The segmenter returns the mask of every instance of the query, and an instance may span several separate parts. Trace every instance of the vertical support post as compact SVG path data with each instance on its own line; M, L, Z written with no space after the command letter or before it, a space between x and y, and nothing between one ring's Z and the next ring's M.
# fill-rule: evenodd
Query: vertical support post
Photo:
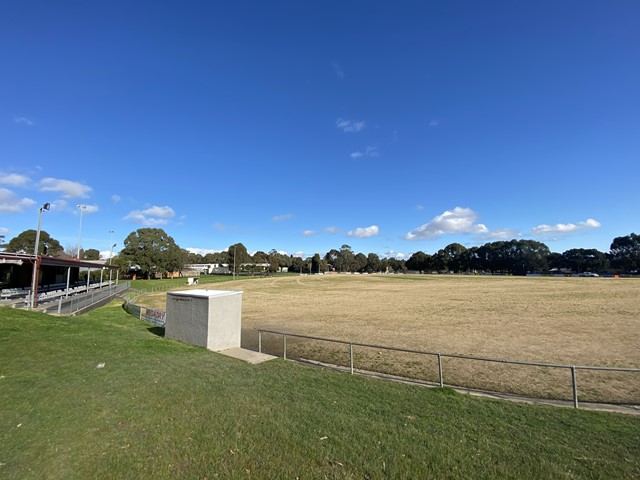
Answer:
M262 353L262 334L261 330L258 330L258 352L261 353Z
M354 372L354 363L353 348L353 344L351 343L349 343L349 347L350 365L350 372L353 376Z
M287 347L286 334L283 334L283 357L286 361L287 357Z
M58 309L57 311L59 317L61 315L62 301L62 296L60 296L58 300Z
M442 357L440 353L439 353L437 354L438 360L438 367L439 381L439 385L442 389L444 385L443 380Z
M574 408L578 408L578 394L577 387L576 372L576 368L572 364L571 368L572 384L573 396L573 400Z

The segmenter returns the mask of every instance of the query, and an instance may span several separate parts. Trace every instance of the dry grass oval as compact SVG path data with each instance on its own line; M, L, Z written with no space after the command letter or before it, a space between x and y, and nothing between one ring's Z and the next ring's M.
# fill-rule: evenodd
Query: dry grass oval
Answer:
M257 329L262 328L351 341L438 352L548 363L626 367L640 367L640 281L631 279L401 275L324 275L242 280L203 287L243 291L243 347L257 348ZM532 394L544 393L558 398L571 398L570 375L564 370L537 369L448 359L445 363L445 382ZM605 395L611 401L640 403L640 373L614 374L582 372L579 379L580 394L584 400L602 400ZM361 348L356 355L360 368L375 367L384 371L431 379L433 375L433 359ZM315 342L293 341L288 344L292 355L307 356L344 364L348 359L340 349ZM140 298L140 304L164 310L165 294L154 294ZM279 349L279 340L275 338L265 344L266 348Z

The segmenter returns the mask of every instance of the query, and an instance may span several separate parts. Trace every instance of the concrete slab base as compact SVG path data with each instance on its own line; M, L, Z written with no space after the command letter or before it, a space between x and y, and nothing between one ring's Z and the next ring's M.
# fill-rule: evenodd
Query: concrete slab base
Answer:
M251 364L258 364L270 360L277 358L277 357L270 355L249 350L241 348L232 348L215 352L223 355L241 360Z

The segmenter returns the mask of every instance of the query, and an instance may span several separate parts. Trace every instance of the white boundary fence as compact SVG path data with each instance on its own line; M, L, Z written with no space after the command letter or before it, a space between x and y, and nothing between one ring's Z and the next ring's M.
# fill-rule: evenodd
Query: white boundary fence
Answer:
M350 373L354 374L356 370L354 359L354 347L362 347L407 353L418 354L433 357L437 361L438 371L438 386L445 387L442 358L449 358L463 359L480 362L490 362L494 363L563 369L570 371L573 406L579 408L577 377L577 370L592 371L625 372L640 373L640 368L622 368L557 364L537 362L530 362L460 355L400 348L379 345L354 342L277 331L264 329L258 329L258 351L262 354L262 339L263 333L282 336L283 359L287 360L287 337L321 341L348 346L349 354L349 365ZM449 385L455 387L470 388L464 385Z

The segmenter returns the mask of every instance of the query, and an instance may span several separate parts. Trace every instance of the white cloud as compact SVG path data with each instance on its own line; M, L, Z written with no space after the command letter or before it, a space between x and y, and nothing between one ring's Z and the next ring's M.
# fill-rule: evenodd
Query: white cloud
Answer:
M402 260L406 259L410 257L410 254L406 254L399 252L397 252L392 249L390 249L382 255L385 258L394 258L398 260Z
M9 185L15 187L21 187L26 185L30 180L30 178L23 175L15 174L6 174L0 173L0 184Z
M366 121L360 121L346 120L339 117L336 121L336 127L341 130L347 133L354 132L359 132L364 129L366 125Z
M424 209L424 206L422 205L416 205L416 210L420 211Z
M111 199L113 203L119 203L121 200L121 196L116 194L112 195Z
M302 236L311 237L309 236L314 236L316 233L316 231L314 230L305 230L302 232Z
M434 127L439 125L439 121L435 120L431 120L429 123L430 128L431 127Z
M293 219L294 217L294 215L290 213L285 213L287 214L283 214L272 217L272 221L277 222L287 221Z
M117 255L117 251L114 249L113 253L111 250L100 251L100 258L104 260L107 260L116 256Z
M92 205L82 204L82 208L78 204L74 212L75 215L79 215L81 208L83 214L90 214L99 211L99 207L96 205Z
M218 222L214 222L213 227L215 230L221 233L224 233L226 230L226 226Z
M451 211L447 211L435 217L429 222L408 233L404 238L408 240L425 240L432 239L447 234L488 234L490 230L484 225L475 223L477 216L476 212L468 208L456 207Z
M92 190L92 188L86 185L81 184L81 183L68 180L58 179L49 177L42 179L39 183L40 191L47 192L56 192L61 193L64 198L87 198Z
M601 223L596 220L592 219L586 219L588 220L574 224L565 224L547 225L545 224L539 225L533 228L531 234L536 236L541 235L557 235L568 234L580 231L588 230L601 227Z
M374 225L368 227L362 228L357 228L348 232L347 234L349 237L364 238L368 238L379 235L379 227Z
M151 227L167 224L169 219L175 216L175 212L171 207L167 206L162 207L158 206L153 206L143 211L137 210L131 211L128 215L124 217L124 220L129 220L133 222L144 226Z
M0 227L0 235L6 235L10 230L8 228L4 227Z
M342 69L336 62L332 62L332 67L334 72L340 79L344 79L345 77L344 71Z
M350 154L351 158L355 159L368 156L375 157L379 156L379 152L377 151L377 147L375 147L367 146L366 150L363 152L357 151Z
M325 228L325 231L330 234L337 234L341 232L341 229L337 227L333 226L331 226Z
M189 252L201 255L203 255L203 256L208 254L219 253L225 250L219 250L200 248L192 247L188 247L185 249Z
M36 203L33 199L27 198L18 198L15 193L10 190L4 188L0 188L0 213L18 213L32 206Z
M14 122L18 124L23 124L29 126L34 126L35 124L33 121L26 117L16 117L15 119L14 117Z

